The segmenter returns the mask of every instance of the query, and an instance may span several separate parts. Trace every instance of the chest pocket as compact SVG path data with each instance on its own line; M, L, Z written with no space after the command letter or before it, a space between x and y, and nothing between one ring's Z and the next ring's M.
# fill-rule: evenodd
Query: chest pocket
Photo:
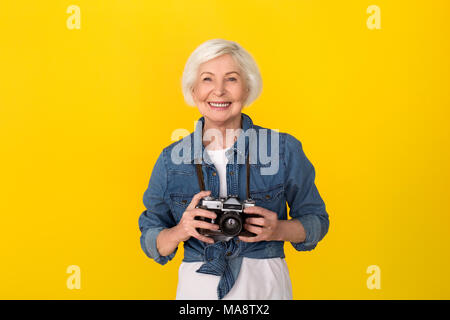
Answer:
M256 190L250 193L251 198L256 201L256 206L262 207L272 211L280 213L285 205L285 201L284 188L283 184L279 184L265 190Z
M170 194L170 198L173 210L173 214L176 220L176 222L179 222L183 214L192 200L193 196L191 195L178 193Z

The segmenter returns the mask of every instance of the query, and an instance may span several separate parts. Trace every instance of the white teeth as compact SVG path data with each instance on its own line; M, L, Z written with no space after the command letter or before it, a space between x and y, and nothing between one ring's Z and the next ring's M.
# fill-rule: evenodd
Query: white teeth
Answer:
M210 105L214 107L226 107L230 105L232 103L215 103L209 102Z

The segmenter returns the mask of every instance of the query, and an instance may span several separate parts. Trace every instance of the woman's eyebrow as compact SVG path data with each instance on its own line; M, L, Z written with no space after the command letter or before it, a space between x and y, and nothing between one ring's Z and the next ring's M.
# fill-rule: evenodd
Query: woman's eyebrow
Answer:
M235 71L230 71L232 72L228 72L224 75L232 74L230 73L235 73L239 75L240 77L240 74L239 73ZM208 73L214 75L214 73L208 72L203 72L199 75L202 75L204 73Z

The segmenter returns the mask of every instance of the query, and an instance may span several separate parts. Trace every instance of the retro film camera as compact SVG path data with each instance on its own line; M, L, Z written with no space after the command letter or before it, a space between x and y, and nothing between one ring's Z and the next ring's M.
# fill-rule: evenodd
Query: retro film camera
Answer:
M255 206L255 201L251 199L247 199L242 202L240 202L236 196L229 196L226 198L216 198L210 196L204 197L196 207L197 208L213 211L217 215L216 219L212 219L204 217L198 216L195 219L219 225L219 231L197 228L200 234L210 237L217 241L226 241L238 235L249 237L256 236L256 235L243 228L246 218L253 217L261 217L256 214L248 214L243 212L244 209L248 207Z

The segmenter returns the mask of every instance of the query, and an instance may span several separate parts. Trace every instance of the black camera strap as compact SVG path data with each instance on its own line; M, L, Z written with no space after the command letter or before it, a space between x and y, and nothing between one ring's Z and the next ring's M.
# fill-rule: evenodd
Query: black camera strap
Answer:
M202 165L200 164L196 164L196 168L198 181L200 189L200 191L204 191L205 190L205 186L204 181L202 170Z
M249 152L246 159L246 191L247 199L250 199L250 173L249 156ZM200 189L200 191L204 191L205 189L204 179L202 169L202 165L200 164L196 164L196 168L198 181Z
M246 159L246 191L247 199L250 199L250 170L249 159L250 149Z

